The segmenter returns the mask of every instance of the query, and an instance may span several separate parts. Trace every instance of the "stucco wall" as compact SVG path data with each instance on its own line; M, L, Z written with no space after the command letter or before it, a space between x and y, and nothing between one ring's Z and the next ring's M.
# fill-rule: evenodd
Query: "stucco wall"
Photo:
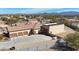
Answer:
M25 35L29 36L28 35L30 31L31 30L22 30L24 31L20 31L10 32L10 38L21 36ZM40 29L36 29L34 30L36 35L37 33L38 35L39 30ZM26 32L28 33L25 33Z
M22 36L26 34L23 33L26 32L28 33L25 35L29 35L27 34L31 31L29 30L24 30L22 31L10 32L10 36L11 38L14 37L18 37L19 36L18 33L22 33ZM16 34L16 36L11 36L14 34ZM21 36L21 35L20 34L20 36Z
M40 29L36 29L34 30L37 35Z
M49 26L49 33L53 34L57 34L65 32L64 31L64 24L59 24L61 25Z

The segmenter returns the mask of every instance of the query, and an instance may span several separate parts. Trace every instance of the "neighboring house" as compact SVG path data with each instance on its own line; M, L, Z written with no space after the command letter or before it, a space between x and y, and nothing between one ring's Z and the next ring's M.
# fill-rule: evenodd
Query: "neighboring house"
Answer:
M3 34L6 28L7 27L9 26L5 24L4 21L0 21L0 34Z
M73 19L67 19L65 20L73 22L78 21L79 23L79 20L75 18Z
M46 33L49 34L47 33L52 34L57 34L65 32L64 31L64 24L51 23L47 23L49 24L45 24L41 27L41 31L44 33Z
M0 19L0 25L4 25L5 24L3 20L2 22Z
M67 19L65 20L72 21L77 21L74 19Z
M4 34L3 33L3 30L1 26L0 28L0 35Z
M71 23L71 26L74 28L79 28L79 21L75 21Z

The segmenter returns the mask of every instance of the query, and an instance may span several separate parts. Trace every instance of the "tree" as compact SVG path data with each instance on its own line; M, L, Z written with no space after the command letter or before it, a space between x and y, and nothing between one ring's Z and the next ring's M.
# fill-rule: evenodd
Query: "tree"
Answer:
M28 34L31 35L35 34L34 29L31 29L30 33Z
M18 22L20 20L17 18L11 18L7 20L6 23L10 25Z
M79 48L79 33L75 32L77 33L69 34L67 35L65 39L65 40L68 44L68 46L78 50Z
M0 34L0 42L3 38Z
M8 40L8 38L3 35L0 35L0 41Z

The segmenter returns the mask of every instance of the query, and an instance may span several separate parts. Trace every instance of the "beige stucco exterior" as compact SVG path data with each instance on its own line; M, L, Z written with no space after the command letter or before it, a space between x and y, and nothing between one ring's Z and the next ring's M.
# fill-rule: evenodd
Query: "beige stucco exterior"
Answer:
M29 29L30 30L25 30L12 32L8 33L10 34L10 38L15 38L21 36L25 36L23 35L28 36L31 30ZM38 35L39 29L34 29L36 35L37 33ZM25 32L28 32L26 34L22 34ZM22 33L20 35L17 33ZM14 35L14 36L11 35L15 34Z
M22 33L23 35L23 32L27 32L26 36L27 35L29 35L27 34L31 31L29 30L24 30L20 31L10 32L10 39L12 36L11 35L16 33L16 36L14 37L18 37L19 36L18 33ZM21 34L21 36L22 36L22 35Z
M53 34L57 34L65 32L64 31L64 24L58 24L60 25L49 26L49 33Z
M42 26L41 30L43 33L50 34L59 34L65 32L65 28L64 30L65 26L64 24L55 24L49 23L51 24L46 24Z
M38 34L40 29L34 29L35 33Z

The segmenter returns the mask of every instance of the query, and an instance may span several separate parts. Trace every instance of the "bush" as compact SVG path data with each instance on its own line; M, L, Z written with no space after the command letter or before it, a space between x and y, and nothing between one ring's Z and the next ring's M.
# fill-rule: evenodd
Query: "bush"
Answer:
M75 32L77 33L69 34L67 35L65 39L65 41L69 44L67 45L75 49L79 49L79 33Z

